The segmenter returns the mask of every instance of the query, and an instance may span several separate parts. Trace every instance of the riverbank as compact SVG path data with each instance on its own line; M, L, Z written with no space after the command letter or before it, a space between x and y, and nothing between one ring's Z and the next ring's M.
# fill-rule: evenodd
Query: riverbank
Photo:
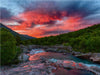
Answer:
M25 45L20 45L21 50L25 53L27 53L31 50L33 49L37 49L35 48L40 49L38 48L43 49L47 52L53 52L67 54L71 54L79 58L88 60L98 64L100 64L100 53L90 53L92 52L86 53L78 52L74 51L72 47L70 46L59 45L51 46L47 46L35 45L31 45L23 46ZM27 51L28 49L29 51Z
M23 47L23 53L18 57L20 57L19 59L23 62L19 63L21 64L15 65L7 69L3 69L3 67L0 72L1 74L2 75L17 75L15 74L20 75L32 75L30 74L37 75L62 75L62 74L65 75L67 74L72 75L98 75L100 74L100 70L99 70L100 68L97 66L100 66L100 65L95 66L97 65L91 63L91 64L89 63L87 64L82 61L79 62L79 58L78 61L77 61L76 57L72 56L71 53L67 52L53 52L47 51L44 49L39 49L39 48L37 49L34 47L35 48L31 47L34 49L26 49L29 47L25 48L27 46L23 46L22 48L21 46L21 50ZM64 47L59 47L62 48ZM89 66L90 65L92 66Z

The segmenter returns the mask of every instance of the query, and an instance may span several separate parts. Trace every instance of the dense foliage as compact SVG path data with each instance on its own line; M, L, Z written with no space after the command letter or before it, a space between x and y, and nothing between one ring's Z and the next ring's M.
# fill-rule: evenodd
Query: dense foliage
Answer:
M10 31L4 28L0 28L0 46L1 50L0 48L1 60L1 65L5 65L6 64L7 65L12 63L15 61L13 61L17 54L17 53L20 49L19 50L16 46L16 40L14 36L9 32Z
M26 45L29 44L45 45L54 45L58 44L71 45L74 49L74 50L78 51L87 52L100 52L100 24L99 24L97 25L96 25L83 29L73 32L68 32L70 33L62 34L57 36L43 37L45 38L34 39L23 41L22 43Z

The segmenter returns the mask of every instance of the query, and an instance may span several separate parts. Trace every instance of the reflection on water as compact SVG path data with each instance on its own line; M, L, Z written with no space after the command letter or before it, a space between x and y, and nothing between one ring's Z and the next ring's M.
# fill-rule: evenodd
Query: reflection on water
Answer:
M46 58L50 61L56 63L59 61L57 60L63 60L62 64L63 63L64 65L64 63L68 65L68 66L77 67L78 66L79 67L83 67L85 66L81 63L83 63L88 67L95 66L100 68L100 65L95 64L89 61L80 59L73 56L69 54L68 55L64 55L61 53L46 52L42 49L34 49L29 53L31 54L29 60L31 61L35 60L39 60L41 58L39 57L43 57L42 56ZM71 75L94 75L94 74L90 72L85 70L81 70L73 69L69 71L70 70L67 70L59 68L60 69L56 70L55 75L68 75L66 74ZM61 73L63 74L60 74Z
M76 62L77 63L83 63L88 67L95 66L100 68L100 65L96 64L86 60L82 59L80 59L69 54L67 55L63 55L62 53L58 53L46 52L42 49L32 49L32 51L30 51L31 56L30 57L29 59L30 61L35 60L39 60L41 56L43 56L49 59L51 60L49 61L53 61L56 62L58 60L56 59L67 60L72 60Z

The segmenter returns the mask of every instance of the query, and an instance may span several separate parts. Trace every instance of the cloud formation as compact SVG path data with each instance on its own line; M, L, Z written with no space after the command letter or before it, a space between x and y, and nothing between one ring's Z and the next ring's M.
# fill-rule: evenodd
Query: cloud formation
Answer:
M5 8L0 8L0 20L10 20L12 17L12 15L10 11Z
M13 15L11 12L4 8L1 10L0 11L2 11L1 14L3 14L2 19L5 20L9 20L13 18L13 21L19 23L19 25L13 26L7 26L14 30L22 34L26 34L35 37L41 37L53 35L56 35L69 32L69 31L73 31L78 30L85 27L90 26L94 24L100 23L99 21L100 19L100 1L96 0L95 1L77 0L73 0L69 1L69 0L60 1L55 0L51 1L44 1L28 0L22 1L24 0L14 0L16 1L11 1L14 3L24 11L21 12L17 15ZM5 14L7 15L4 15Z

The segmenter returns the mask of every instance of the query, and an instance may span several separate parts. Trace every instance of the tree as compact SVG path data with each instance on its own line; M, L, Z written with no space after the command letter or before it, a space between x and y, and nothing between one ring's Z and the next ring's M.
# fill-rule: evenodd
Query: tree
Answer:
M19 35L16 35L16 41L17 41L16 45L20 45L21 43L21 39Z
M4 28L0 28L0 34L1 38L0 43L1 41L0 46L1 50L0 48L1 60L1 65L10 64L15 57L17 52L16 49L16 42L15 37L9 32L10 31Z

